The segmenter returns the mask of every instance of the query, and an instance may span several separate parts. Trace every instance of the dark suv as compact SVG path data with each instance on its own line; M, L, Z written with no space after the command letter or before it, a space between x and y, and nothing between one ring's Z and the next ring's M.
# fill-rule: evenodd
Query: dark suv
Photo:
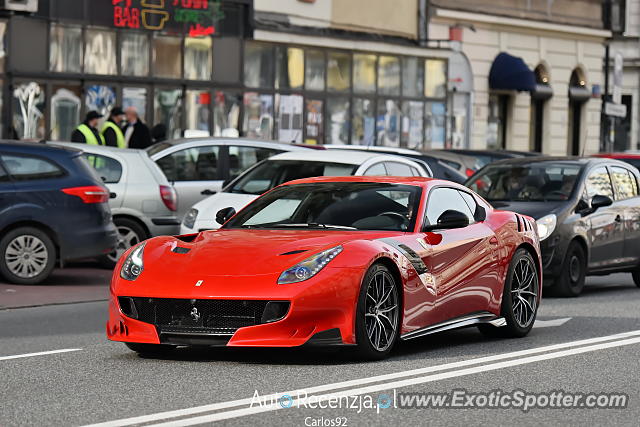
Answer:
M114 248L116 241L116 229L112 222L108 204L109 192L78 150L60 148L33 143L17 142L0 142L0 275L10 282L18 284L36 284L47 278L58 260L60 265L69 260L92 257L108 253Z

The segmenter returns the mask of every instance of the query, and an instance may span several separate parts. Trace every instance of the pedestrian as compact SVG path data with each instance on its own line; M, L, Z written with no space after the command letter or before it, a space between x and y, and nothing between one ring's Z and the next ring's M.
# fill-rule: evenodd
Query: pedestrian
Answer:
M151 129L151 133L153 140L154 143L162 142L166 140L167 138L167 130L166 126L162 123L158 123Z
M144 149L152 145L151 135L148 127L139 118L136 108L130 105L125 111L127 122L126 126L123 128L126 145L130 148Z
M103 125L101 133L104 138L106 145L121 148L126 148L126 142L122 131L120 125L124 119L124 111L118 106L114 106L111 111L107 121Z
M103 137L97 129L99 120L102 116L96 111L92 110L87 113L83 122L71 133L71 142L85 143L91 145L105 145L105 141Z

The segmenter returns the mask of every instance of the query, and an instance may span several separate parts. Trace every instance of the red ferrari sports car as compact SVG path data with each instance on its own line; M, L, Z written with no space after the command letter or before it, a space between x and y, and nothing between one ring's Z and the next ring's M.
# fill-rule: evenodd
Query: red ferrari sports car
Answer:
M530 217L492 209L486 201L465 187L447 181L419 178L372 177L324 177L293 181L269 191L236 214L231 208L220 210L217 221L224 224L219 230L175 237L156 237L145 241L127 251L116 266L111 284L110 315L106 328L109 340L124 342L132 351L152 353L184 346L289 347L307 345L353 345L365 359L379 359L388 355L398 340L407 340L449 329L477 325L485 334L520 337L526 335L533 326L541 296L540 253L536 224Z

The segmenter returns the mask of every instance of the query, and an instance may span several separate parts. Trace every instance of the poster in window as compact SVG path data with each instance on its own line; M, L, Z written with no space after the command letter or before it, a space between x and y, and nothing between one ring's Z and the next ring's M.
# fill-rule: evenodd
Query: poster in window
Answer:
M245 109L244 116L243 130L246 136L261 139L271 139L273 126L273 99L271 95L261 94L254 92L248 92L244 94L244 105Z
M279 95L278 116L278 140L282 142L292 143L302 143L302 125L303 103L303 97L299 95Z
M314 145L322 143L323 139L323 100L306 100L306 134L305 143Z

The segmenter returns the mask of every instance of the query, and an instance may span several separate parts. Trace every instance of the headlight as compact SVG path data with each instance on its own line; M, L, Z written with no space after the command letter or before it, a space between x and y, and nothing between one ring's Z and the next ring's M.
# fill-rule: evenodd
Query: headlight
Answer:
M304 281L312 277L325 267L329 262L343 250L342 246L336 246L336 247L329 249L314 255L286 270L279 276L277 283L280 284L289 284Z
M122 266L120 273L121 278L130 281L136 280L143 270L143 256L144 248L147 242L142 242L144 243L138 245L127 257Z
M550 214L541 218L536 221L538 230L538 233L540 241L544 240L552 234L556 227L557 218L555 214Z
M199 213L197 209L193 208L186 213L186 214L183 220L183 225L188 228L191 229L194 227L198 214Z

